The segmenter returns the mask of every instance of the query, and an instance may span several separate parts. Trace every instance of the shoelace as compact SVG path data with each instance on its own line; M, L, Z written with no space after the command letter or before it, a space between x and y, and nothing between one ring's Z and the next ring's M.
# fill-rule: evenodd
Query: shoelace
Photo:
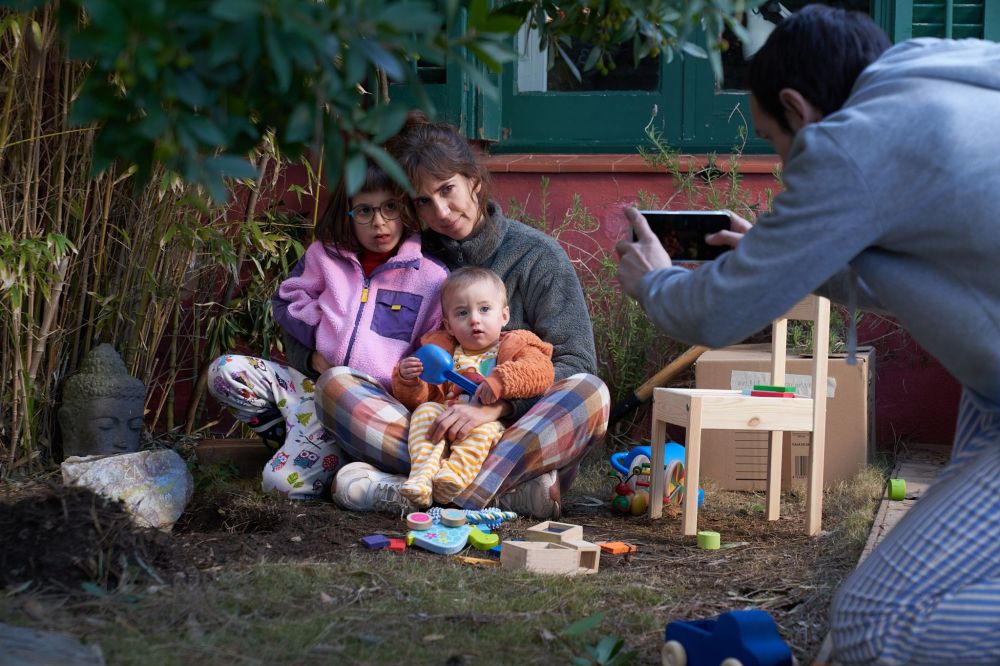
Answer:
M399 511L400 515L404 514L408 507L408 502L400 495L398 484L391 482L377 482L372 490L372 508L376 511Z

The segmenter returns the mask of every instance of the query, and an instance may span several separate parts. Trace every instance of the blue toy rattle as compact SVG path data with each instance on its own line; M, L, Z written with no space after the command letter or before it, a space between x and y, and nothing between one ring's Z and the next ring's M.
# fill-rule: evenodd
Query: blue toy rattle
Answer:
M445 349L433 344L425 344L413 353L423 363L423 370L420 375L420 379L431 384L441 384L449 380L472 397L475 393L478 387L475 383L454 371L452 357Z

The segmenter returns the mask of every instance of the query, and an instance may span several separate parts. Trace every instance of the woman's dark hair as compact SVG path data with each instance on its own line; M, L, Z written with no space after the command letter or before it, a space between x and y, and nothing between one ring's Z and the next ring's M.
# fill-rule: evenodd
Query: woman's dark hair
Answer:
M422 111L411 111L402 129L387 143L386 148L403 168L411 182L416 186L420 177L429 177L444 181L458 173L480 185L478 196L480 217L487 215L486 208L491 192L491 183L488 171L480 165L472 148L455 126L444 122L431 122Z
M826 116L843 107L860 73L892 45L882 29L863 13L816 4L806 6L780 22L751 60L747 75L749 88L761 109L774 118L782 129L791 132L779 94L782 89L789 88L796 90Z
M348 214L351 208L351 200L347 194L344 179L340 178L323 213L316 223L314 234L315 240L335 246L339 249L356 252L362 249L354 232L352 221ZM402 202L405 200L403 188L379 167L369 161L367 165L365 180L358 192L388 191ZM420 231L419 223L409 206L402 206L403 238Z

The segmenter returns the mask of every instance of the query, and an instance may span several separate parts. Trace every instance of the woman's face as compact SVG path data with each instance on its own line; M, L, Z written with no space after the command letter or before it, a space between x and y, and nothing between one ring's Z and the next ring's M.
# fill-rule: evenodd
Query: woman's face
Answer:
M419 219L433 231L455 240L462 240L469 236L480 219L480 212L477 194L481 187L480 183L457 173L444 180L440 180L426 174L417 179L416 194L413 198L413 204Z

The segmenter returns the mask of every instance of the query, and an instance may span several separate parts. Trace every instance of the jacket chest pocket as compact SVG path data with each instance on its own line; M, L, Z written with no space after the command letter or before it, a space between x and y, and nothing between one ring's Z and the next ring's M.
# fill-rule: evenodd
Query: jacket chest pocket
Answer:
M407 342L411 341L423 298L422 296L405 292L383 289L379 289L375 297L375 307L371 327L372 331L384 337Z

